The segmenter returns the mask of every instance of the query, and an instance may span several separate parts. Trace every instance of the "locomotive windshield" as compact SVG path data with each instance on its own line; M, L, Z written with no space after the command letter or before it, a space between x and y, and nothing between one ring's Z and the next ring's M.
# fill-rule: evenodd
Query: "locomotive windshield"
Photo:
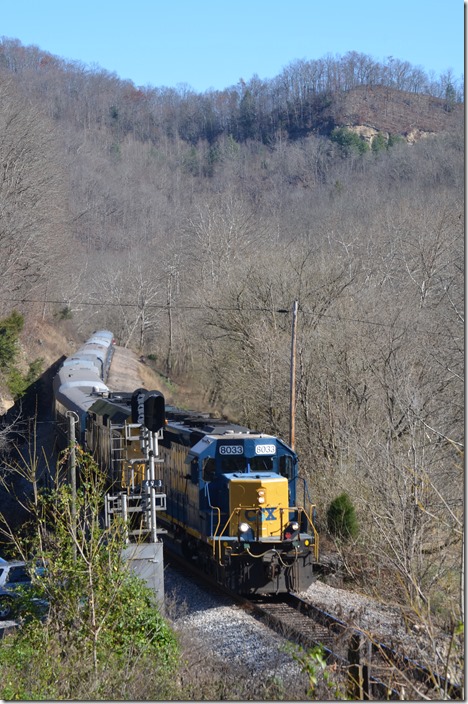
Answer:
M259 456L250 458L235 456L228 456L221 459L221 471L223 474L253 472L251 473L268 472L274 472L273 457Z

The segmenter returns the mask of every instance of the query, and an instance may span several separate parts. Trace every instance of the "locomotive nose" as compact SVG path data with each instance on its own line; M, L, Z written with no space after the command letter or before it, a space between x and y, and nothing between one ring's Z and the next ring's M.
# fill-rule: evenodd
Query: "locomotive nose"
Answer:
M256 540L261 540L273 537L278 540L281 536L285 525L284 515L288 513L288 483L286 478L278 475L271 474L264 476L246 474L233 476L229 483L230 511L239 516L239 522L248 524L253 531ZM231 535L237 535L237 524L231 528Z

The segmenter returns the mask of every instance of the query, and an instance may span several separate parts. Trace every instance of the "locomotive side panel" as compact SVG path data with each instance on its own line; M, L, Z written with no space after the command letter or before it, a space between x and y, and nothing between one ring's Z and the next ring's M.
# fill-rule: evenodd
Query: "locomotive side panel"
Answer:
M161 476L166 496L166 511L159 514L160 518L174 527L177 534L184 532L202 540L202 535L206 536L204 515L200 513L200 492L203 492L203 481L198 481L198 467L192 472L189 454L191 447L182 443L182 439L166 431L163 441L159 443L159 456L161 460Z

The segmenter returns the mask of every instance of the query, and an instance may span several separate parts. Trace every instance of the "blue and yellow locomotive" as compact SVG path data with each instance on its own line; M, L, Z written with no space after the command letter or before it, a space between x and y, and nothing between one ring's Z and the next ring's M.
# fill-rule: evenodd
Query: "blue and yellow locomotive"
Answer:
M297 456L284 442L274 436L256 433L247 428L207 416L166 407L167 421L159 447L161 475L167 499L165 511L158 514L158 520L167 528L171 540L186 558L196 563L219 582L235 592L265 594L305 590L315 578L314 566L318 561L318 537L313 518L314 506L304 506L305 483L299 480ZM301 483L302 492L299 506L298 488Z
M305 590L315 578L315 568L318 563L318 537L314 522L314 507L309 500L306 483L298 477L298 460L293 450L277 437L259 433L225 420L164 405L158 432L151 432L151 474L148 470L149 463L142 455L142 441L146 432L141 417L136 417L135 400L148 394L161 402L161 394L140 389L132 393L112 393L104 383L113 351L113 336L107 331L99 331L72 357L65 361L54 382L55 407L58 424L72 411L77 420L78 437L86 449L92 453L107 478L108 489L118 505L132 505L130 533L144 538L149 519L146 504L149 483L156 483L166 495L157 512L157 525L164 530L163 541L231 591L246 594L271 594Z

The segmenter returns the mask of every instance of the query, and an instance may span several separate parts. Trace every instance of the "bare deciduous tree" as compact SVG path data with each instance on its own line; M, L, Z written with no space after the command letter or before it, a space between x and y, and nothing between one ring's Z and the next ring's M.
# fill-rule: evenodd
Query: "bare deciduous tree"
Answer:
M2 297L13 294L19 296L43 290L63 249L64 234L67 228L64 213L66 190L58 144L59 140L54 128L38 107L22 96L13 83L2 76L0 80L0 158L2 165L0 184L0 255L2 262L2 274L0 286Z

